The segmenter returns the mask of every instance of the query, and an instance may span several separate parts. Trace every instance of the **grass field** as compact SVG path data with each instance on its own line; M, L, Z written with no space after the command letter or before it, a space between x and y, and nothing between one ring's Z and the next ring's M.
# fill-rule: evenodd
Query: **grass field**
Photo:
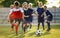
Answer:
M11 30L10 26L0 26L0 38L60 38L60 25L52 25L51 27L51 31L49 32L46 31L46 29L44 30L43 31L41 26L40 29L42 31L42 35L41 36L37 36L36 33L36 31L37 27L35 26L32 27L32 30L28 31L27 32L27 33L23 35L23 33L21 27L19 29L19 34L16 36L14 32L16 31L12 32L11 32L10 28ZM47 28L47 26L44 27Z

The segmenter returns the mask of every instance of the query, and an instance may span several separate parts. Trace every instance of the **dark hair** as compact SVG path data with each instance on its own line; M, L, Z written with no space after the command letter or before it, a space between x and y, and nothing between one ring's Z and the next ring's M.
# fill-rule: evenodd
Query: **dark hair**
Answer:
M15 1L14 4L15 6L19 6L19 2L17 1Z
M47 8L47 6L43 6L46 8Z

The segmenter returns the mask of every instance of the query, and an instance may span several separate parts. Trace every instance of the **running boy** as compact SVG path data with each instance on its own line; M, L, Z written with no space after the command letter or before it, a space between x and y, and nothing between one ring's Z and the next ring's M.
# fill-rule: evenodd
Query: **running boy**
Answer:
M14 8L10 11L9 16L9 21L11 22L12 20L12 25L15 26L16 34L17 36L18 32L18 26L22 20L23 18L23 11L20 7L20 3L17 1L15 1L14 4Z
M48 10L47 11L47 6L44 6L45 13L46 13L47 20L46 24L47 22L48 27L47 31L50 31L51 27L50 29L50 22L52 21L53 17L52 13Z

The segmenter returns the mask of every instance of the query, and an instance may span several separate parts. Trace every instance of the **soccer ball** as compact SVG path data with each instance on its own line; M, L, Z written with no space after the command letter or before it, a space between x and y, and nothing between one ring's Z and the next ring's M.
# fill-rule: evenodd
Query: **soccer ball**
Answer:
M39 35L41 35L41 31L39 30L37 30L36 34Z

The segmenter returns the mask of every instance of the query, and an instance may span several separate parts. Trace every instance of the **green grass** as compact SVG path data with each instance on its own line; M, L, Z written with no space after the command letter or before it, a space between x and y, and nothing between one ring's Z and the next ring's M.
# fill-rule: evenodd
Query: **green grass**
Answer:
M32 30L26 32L26 34L23 34L23 32L20 26L19 31L19 35L17 36L16 37L15 32L16 31L12 32L11 32L10 28L11 30L10 26L0 26L0 38L60 38L60 25L52 25L51 27L51 31L49 32L46 31L47 27L46 25L45 27L45 31L44 29L43 31L41 26L40 29L42 31L42 35L41 36L37 36L36 34L37 26L33 26L32 29Z

